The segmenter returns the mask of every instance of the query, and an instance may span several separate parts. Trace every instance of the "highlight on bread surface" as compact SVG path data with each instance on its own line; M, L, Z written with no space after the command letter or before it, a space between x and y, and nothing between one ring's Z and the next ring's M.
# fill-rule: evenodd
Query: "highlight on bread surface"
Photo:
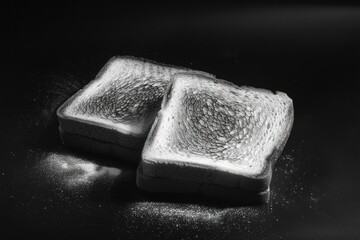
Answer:
M123 57L113 57L103 68L97 76L97 77L60 107L57 113L62 131L89 137L97 140L119 144L123 144L128 147L136 147L143 146L135 138L145 139L160 106L164 92L171 79L172 75L182 72L188 72L192 71L202 74L212 75L206 73L180 67L170 66L148 60L125 56Z
M157 178L167 178L197 182L211 183L257 191L264 191L269 187L272 166L287 141L293 122L293 109L292 100L284 93L280 92L274 93L267 90L248 87L240 87L228 82L195 74L182 73L174 75L172 83L168 88L164 98L161 109L145 144L142 155L142 167L144 175Z
M97 121L108 124L126 133L132 133L136 135L146 134L151 125L151 118L155 118L152 113L159 108L163 95L172 75L184 71L191 71L191 70L179 67L170 67L146 60L129 57L116 57L111 59L101 72L95 81L89 84L74 100L71 105L65 109L65 114L86 120Z

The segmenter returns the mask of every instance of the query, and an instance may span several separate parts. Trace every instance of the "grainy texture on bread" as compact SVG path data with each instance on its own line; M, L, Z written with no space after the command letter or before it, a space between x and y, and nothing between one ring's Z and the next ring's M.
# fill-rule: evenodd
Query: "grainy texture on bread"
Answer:
M239 87L223 80L218 80L195 74L176 74L168 88L163 101L161 109L144 146L142 157L142 163L143 175L154 178L173 179L189 182L210 184L261 192L269 188L273 165L284 147L291 130L293 121L293 106L292 101L285 93L279 92L275 94L267 90L248 87Z
M60 125L63 132L94 139L102 142L106 142L132 148L137 148L141 147L153 122L161 103L163 95L172 76L177 73L183 72L194 71L186 68L165 65L148 60L124 56L126 57L114 57L105 65L96 78L73 96L60 107L57 112ZM212 75L198 71L196 72L203 74Z

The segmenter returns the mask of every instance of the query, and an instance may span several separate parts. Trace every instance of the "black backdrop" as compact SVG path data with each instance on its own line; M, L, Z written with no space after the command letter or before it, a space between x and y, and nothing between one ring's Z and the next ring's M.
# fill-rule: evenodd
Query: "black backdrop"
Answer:
M360 163L357 154L359 145L358 134L359 106L357 86L360 76L359 34L360 30L360 8L349 5L311 5L307 4L277 5L169 5L91 5L85 3L76 5L56 4L39 6L14 4L4 6L2 15L4 47L1 104L1 138L0 188L2 228L15 239L24 237L79 239L103 238L108 239L243 239L355 239L360 238L360 217L358 176ZM59 105L94 77L104 64L114 55L130 55L206 71L239 85L248 85L286 92L294 101L295 113L294 128L283 154L277 164L271 186L272 194L270 203L262 206L234 206L195 197L146 195L136 190L133 169L116 159L69 150L62 145L58 136L55 112Z

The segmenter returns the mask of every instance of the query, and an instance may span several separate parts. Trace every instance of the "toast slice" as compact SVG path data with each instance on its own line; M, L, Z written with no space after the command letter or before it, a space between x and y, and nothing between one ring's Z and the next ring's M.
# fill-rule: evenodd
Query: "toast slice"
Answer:
M148 60L125 56L111 58L98 74L95 79L75 94L60 107L57 112L59 123L60 136L65 144L91 151L115 155L124 159L137 162L140 161L141 148L142 148L149 130L160 107L162 98L172 75L177 73L193 71L185 68L165 65ZM207 73L198 71L194 71L199 74L211 75Z
M240 201L248 198L248 193L252 196L261 195L260 200L267 202L269 198L269 188L274 164L281 153L289 136L293 123L294 113L292 100L284 93L280 92L274 93L267 90L248 87L239 87L229 82L191 73L175 74L165 94L161 108L149 134L142 152L142 160L138 170L137 184L141 190L156 192L170 192L183 191L191 193L196 190L185 190L187 185L191 187L199 186L196 191L202 194L216 197L220 194L212 189L224 189L238 194L231 195ZM171 180L177 183L171 185Z

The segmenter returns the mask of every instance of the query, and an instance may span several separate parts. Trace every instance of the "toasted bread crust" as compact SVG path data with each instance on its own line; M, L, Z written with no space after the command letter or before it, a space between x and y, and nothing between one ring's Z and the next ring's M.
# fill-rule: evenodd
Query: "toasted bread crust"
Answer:
M137 135L125 134L109 126L109 125L94 121L78 118L64 114L63 110L66 106L67 102L57 110L57 114L60 127L66 132L85 136L91 138L97 139L101 141L110 142L115 144L122 145L132 148L137 148L138 144L145 141L147 135Z
M142 168L142 164L140 164L137 170L137 174L136 183L139 189L148 192L166 193L185 194L190 194L199 195L211 198L218 200L229 202L235 202L238 204L252 205L263 204L269 201L270 197L270 192L269 188L259 192L254 191L250 191L239 188L234 188L215 184L186 181L170 178L166 178L154 177L145 175Z
M141 159L140 153L142 148L133 149L135 148L128 148L124 146L103 141L100 141L96 139L72 133L65 132L59 127L59 131L62 142L77 149L88 151L95 153L107 155L111 155L117 157L122 160L135 164L139 163ZM141 147L141 144L137 145Z

